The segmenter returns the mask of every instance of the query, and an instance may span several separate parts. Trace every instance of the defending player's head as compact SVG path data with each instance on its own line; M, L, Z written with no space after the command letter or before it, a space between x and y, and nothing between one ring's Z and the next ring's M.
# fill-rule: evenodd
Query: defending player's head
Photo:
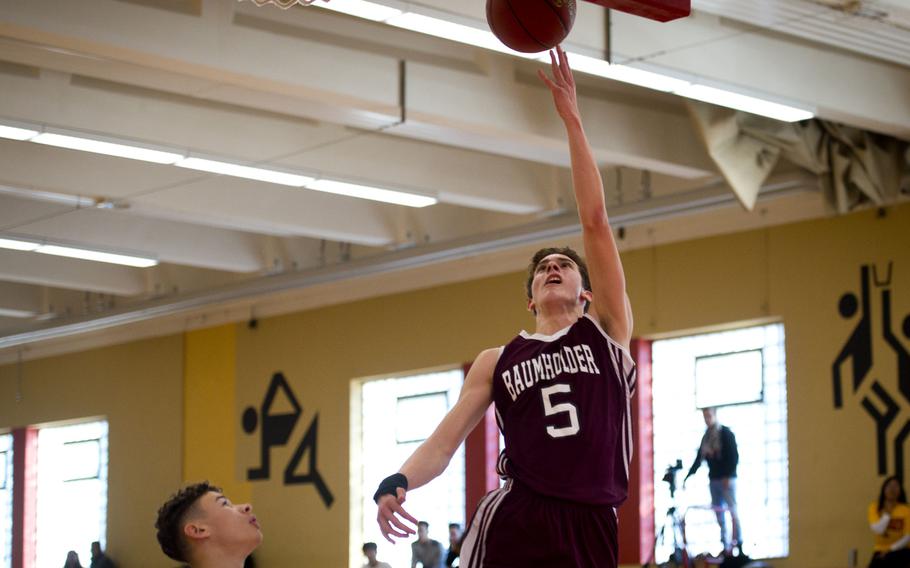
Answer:
M232 504L220 489L205 481L184 487L159 508L156 524L157 538L163 552L172 559L186 563L193 567L209 565L213 560L223 561L236 558L241 563L261 543L262 535L256 518L252 513L252 506L248 504Z
M575 251L568 247L549 247L538 250L533 256L528 266L526 289L529 310L537 316L537 306L542 302L575 302L583 304L584 313L588 310L592 296L588 268L583 258Z

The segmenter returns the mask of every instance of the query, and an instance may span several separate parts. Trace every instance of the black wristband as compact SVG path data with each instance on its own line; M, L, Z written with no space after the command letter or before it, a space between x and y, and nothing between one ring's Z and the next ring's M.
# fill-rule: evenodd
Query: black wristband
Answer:
M382 481L379 486L373 497L374 501L378 503L379 498L383 495L388 494L395 496L397 496L397 488L401 487L406 490L408 489L408 481L405 475L400 473L396 473L389 476Z

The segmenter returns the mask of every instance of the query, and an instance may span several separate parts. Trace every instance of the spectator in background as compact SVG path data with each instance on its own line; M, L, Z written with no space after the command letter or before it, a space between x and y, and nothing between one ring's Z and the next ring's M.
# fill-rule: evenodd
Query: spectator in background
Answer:
M716 408L705 408L702 413L707 427L699 446L695 460L687 474L684 482L698 470L703 461L707 461L709 470L709 485L712 503L721 532L721 539L725 551L729 551L731 546L727 536L724 506L730 511L733 522L733 541L737 547L741 547L742 541L740 521L737 513L736 498L736 483L738 459L738 450L734 434L729 428L720 424L716 417Z
M105 554L101 548L100 542L96 541L91 543L91 559L90 568L116 568L115 563Z
M392 568L389 564L377 560L377 545L373 542L368 542L363 544L362 549L364 555L367 559L367 563L363 564L363 568Z
M79 560L78 554L74 551L70 550L67 554L66 560L63 568L83 568Z
M458 559L460 552L462 533L460 524L456 523L449 523L449 547L446 552L445 565L448 568L453 566L456 559Z
M428 530L429 524L425 521L418 521L417 540L412 543L412 555L411 568L415 568L420 565L424 568L442 568L443 554L443 547L441 543L428 537Z
M868 509L868 519L871 529L875 535L873 553L869 568L905 568L910 565L910 510L900 478L895 475L884 479L877 502L871 503Z

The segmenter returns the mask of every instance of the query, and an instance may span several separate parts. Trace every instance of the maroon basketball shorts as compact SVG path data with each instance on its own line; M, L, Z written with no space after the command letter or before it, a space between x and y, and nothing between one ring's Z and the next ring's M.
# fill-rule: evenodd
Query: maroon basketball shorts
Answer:
M491 492L482 499L475 513L462 545L460 567L466 568L617 568L617 520L614 508L606 505L588 505L545 496L535 493L514 480L509 480L504 487Z

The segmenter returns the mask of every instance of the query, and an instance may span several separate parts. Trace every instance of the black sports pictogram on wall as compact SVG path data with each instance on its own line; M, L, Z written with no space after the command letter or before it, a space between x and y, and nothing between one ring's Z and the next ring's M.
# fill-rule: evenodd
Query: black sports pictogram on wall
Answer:
M260 467L248 469L247 480L261 480L270 478L270 451L272 447L286 445L302 413L301 407L283 374L279 372L273 375L259 412L252 406L245 409L242 415L242 427L247 434L254 434L261 416L260 441ZM331 508L334 498L317 468L318 412L314 417L291 459L284 471L283 481L285 485L303 484L312 483L315 487L327 508ZM275 413L272 409L280 390L293 409L291 412ZM307 467L304 473L297 472L303 458L307 454Z
M867 380L871 380L869 391L859 403L875 423L878 474L885 476L888 472L888 437L893 436L892 444L894 464L893 472L899 475L904 471L904 444L910 433L910 417L906 420L897 433L891 431L902 408L910 410L910 354L904 342L894 331L892 321L892 273L893 263L889 261L885 274L880 278L876 266L864 265L860 267L860 297L849 291L842 295L837 307L842 318L853 319L861 309L855 327L836 358L832 366L834 408L842 408L844 403L844 379L842 371L847 360L851 361L852 379L849 394L856 394ZM881 336L896 360L897 366L896 388L887 388L891 382L873 372L873 325L874 315L871 310L872 296L870 289L873 285L880 294L881 315ZM910 338L910 313L903 318L901 329L904 338Z

